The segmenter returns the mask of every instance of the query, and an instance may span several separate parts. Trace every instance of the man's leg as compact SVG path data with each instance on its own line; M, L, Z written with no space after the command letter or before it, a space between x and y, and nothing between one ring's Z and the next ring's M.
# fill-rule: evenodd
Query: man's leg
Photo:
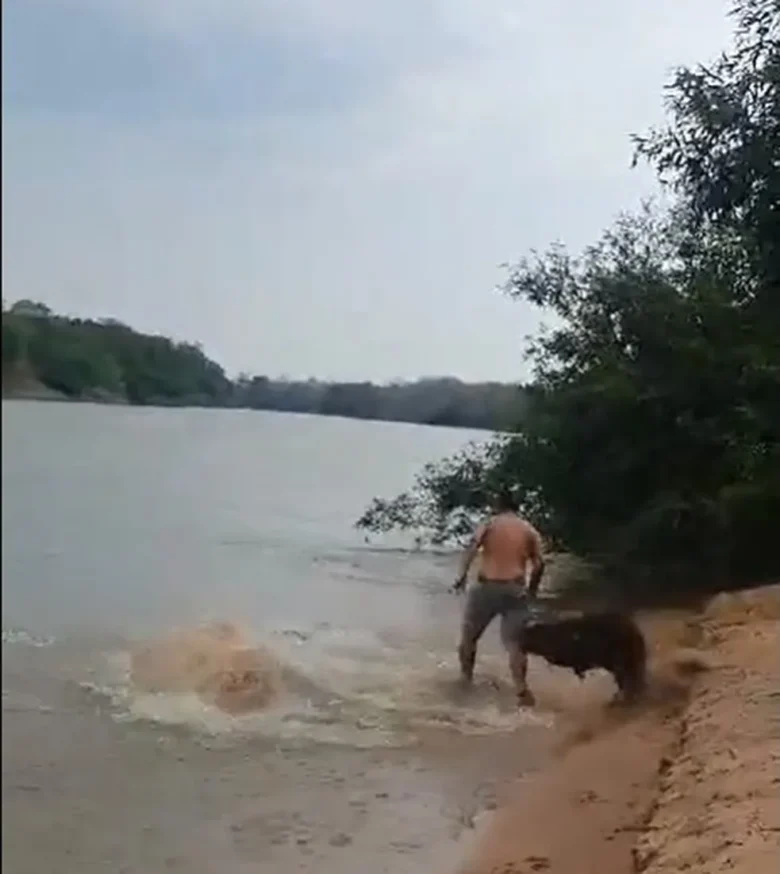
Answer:
M462 679L466 683L472 682L478 642L487 627L498 612L494 607L490 594L483 583L479 583L468 591L461 630L461 636L458 651Z
M535 705L535 699L527 684L527 655L525 649L524 633L527 616L525 605L519 605L502 615L501 626L501 636L503 644L508 654L509 666L516 692L518 704L522 706L531 706Z

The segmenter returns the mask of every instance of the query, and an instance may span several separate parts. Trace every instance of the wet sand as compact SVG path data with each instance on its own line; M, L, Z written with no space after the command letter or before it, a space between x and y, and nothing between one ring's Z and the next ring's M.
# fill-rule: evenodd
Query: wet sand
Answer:
M533 777L517 783L506 805L484 823L458 874L523 874L539 870L555 874L664 874L681 871L706 874L727 870L755 874L775 870L780 853L780 701L780 589L775 587L735 596L719 596L699 618L656 617L647 629L654 646L654 678L649 703L636 714L612 715L587 707L573 714L556 761Z

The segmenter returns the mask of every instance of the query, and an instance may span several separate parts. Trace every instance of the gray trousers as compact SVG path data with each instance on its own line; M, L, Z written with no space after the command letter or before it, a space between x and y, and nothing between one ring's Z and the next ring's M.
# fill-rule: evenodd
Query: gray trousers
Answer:
M500 633L502 642L508 650L523 649L524 630L528 619L529 601L524 581L495 581L482 579L469 589L467 597L463 619L461 645L468 649L475 649L478 641L490 623L496 616L500 616Z

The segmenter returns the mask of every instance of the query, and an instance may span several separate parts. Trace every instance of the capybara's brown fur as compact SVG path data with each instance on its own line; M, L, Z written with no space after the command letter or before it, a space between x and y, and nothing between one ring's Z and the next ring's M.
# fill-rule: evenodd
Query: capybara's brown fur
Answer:
M628 702L634 701L645 691L647 676L647 647L641 630L631 617L615 612L599 612L531 620L526 627L524 643L527 652L540 656L552 664L569 668L581 677L588 671L595 668L605 669L612 674L619 691L619 699Z

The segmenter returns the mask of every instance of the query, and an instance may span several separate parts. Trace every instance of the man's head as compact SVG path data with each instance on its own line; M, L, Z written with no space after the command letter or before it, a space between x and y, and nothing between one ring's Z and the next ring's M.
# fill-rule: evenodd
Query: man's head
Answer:
M496 496L494 500L494 508L497 513L517 513L519 509L519 504L511 489L505 488L500 491Z

